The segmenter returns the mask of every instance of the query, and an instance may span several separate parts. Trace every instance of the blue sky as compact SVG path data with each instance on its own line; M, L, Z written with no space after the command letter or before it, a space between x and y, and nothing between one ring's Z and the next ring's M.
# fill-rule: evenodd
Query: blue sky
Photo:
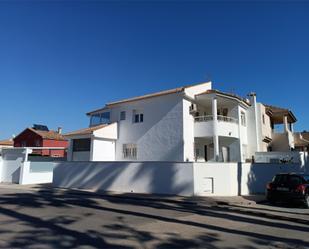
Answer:
M275 2L269 3L263 2L247 3L243 1L233 2L183 2L168 1L170 2L137 1L133 2L71 1L0 1L0 74L1 108L0 139L6 138L21 131L34 123L43 123L54 129L61 125L65 132L89 125L85 112L103 106L106 102L171 88L196 82L212 80L215 88L224 91L237 93L244 96L251 91L255 91L259 101L292 109L298 119L296 130L309 129L308 102L309 84L309 3Z

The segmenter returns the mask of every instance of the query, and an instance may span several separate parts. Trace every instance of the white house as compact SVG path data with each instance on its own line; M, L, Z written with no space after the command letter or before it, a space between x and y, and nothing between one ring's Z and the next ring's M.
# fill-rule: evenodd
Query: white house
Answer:
M87 115L90 119L90 127L65 134L69 140L68 161L175 161L179 162L188 161L207 161L242 162L251 160L256 152L277 151L289 151L294 149L293 123L297 121L292 112L286 109L265 105L256 101L256 95L251 93L248 100L233 94L224 93L213 89L211 81L194 85L181 87L173 89L108 103L103 108L89 112ZM285 128L279 133L277 129L278 124Z

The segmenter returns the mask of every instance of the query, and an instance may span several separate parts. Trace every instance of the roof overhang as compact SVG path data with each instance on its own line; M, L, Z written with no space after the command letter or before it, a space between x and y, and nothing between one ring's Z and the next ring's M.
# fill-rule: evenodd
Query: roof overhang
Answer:
M273 123L276 124L280 124L284 123L284 117L286 116L288 120L288 123L294 123L298 120L297 119L291 110L273 106L268 105L264 105L266 108L266 113L270 116Z
M208 97L206 98L211 99L214 97L218 97L234 101L238 103L244 107L245 108L247 108L252 105L244 99L239 96L232 94L226 93L216 90L207 90L207 91L196 95L195 98L195 100L201 99L204 97Z
M118 126L117 122L113 123L104 125L100 125L82 129L65 134L64 136L69 139L92 138L105 139L112 140L116 140L118 137L118 130L117 126Z
M116 106L120 104L132 102L142 100L171 94L184 93L186 89L190 89L204 85L209 85L209 83L211 87L211 83L210 81L208 82L203 82L195 84L188 85L172 89L162 91L148 94L141 96L129 98L113 102L110 102L108 103L102 108L97 109L93 111L86 113L87 116L92 115L103 112L103 111L107 110L112 107Z

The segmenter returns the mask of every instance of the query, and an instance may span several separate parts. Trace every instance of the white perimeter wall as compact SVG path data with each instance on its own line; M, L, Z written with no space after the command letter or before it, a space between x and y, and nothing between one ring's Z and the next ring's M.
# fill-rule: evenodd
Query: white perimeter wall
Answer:
M259 163L252 164L248 163L243 163L241 168L240 168L238 173L241 180L241 195L257 194L261 194L265 193L266 184L271 181L274 175L279 173L300 172L304 172L306 167L299 164L281 164Z
M194 163L193 172L194 170L194 194L200 196L207 196L211 195L220 196L234 196L238 195L237 169L237 163ZM208 186L212 180L213 186ZM212 187L213 192L209 192L209 189Z
M23 153L25 149L3 149L2 152L2 158L0 158L0 182L14 183L18 183L19 182L20 170L22 163L24 160L25 154Z
M153 162L53 162L55 166L54 168L53 183L54 187L72 188L89 189L96 191L109 191L125 193L132 193L164 194L190 196L194 195L201 196L231 196L255 194L260 194L265 192L266 185L276 173L291 172L305 172L305 167L298 164L268 164L257 163L253 164L245 163L217 163Z
M72 161L89 161L90 159L90 151L83 151L79 152L72 152Z
M48 183L52 183L53 167L54 166L53 162L41 161L43 162L35 162L25 161L26 157L26 151L28 150L22 148L20 149L12 148L14 149L7 149L2 151L2 156L0 156L0 182L11 183L27 184Z
M52 167L53 169L54 163L52 162L31 162L27 161L29 162L24 162L21 168L20 173L20 177L19 184L36 184L47 183L51 183L53 178L53 172ZM36 168L36 170L33 169Z
M55 163L53 182L54 187L90 189L96 191L108 191L132 193L144 193L167 194L187 196L193 195L193 163L160 162L64 162L60 163Z

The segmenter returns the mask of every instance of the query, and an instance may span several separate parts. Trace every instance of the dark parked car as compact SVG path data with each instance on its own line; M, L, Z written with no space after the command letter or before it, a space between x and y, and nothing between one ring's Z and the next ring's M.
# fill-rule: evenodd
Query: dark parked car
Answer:
M278 174L273 177L272 182L268 183L266 193L268 201L272 203L279 202L289 202L291 201L304 203L307 208L309 208L309 175L304 174L290 173L281 173L283 174Z

